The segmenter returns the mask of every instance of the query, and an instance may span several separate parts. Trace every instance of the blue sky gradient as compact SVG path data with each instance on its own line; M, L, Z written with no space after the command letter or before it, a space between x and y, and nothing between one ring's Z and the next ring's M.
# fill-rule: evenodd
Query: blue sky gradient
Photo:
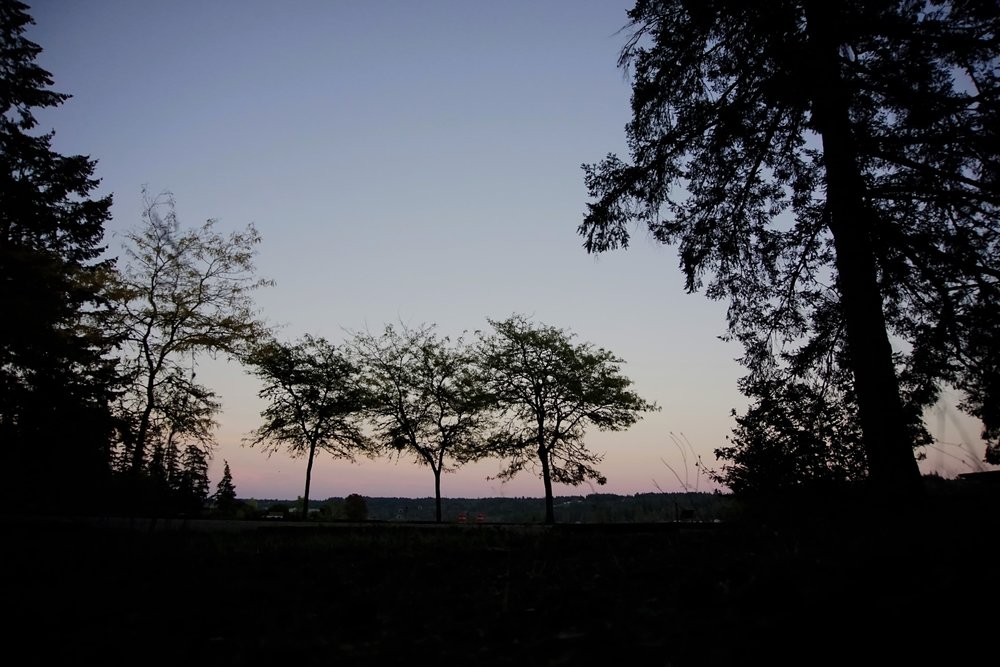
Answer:
M733 423L730 411L747 405L737 389L739 348L716 338L725 330L725 304L684 293L675 253L637 231L629 251L587 256L576 233L588 200L580 164L625 151L624 126L629 118L629 82L616 65L630 1L604 0L477 2L338 1L43 0L30 4L36 23L28 37L44 47L38 63L54 75L53 89L74 96L61 107L38 115L43 130L56 129L55 150L97 158L98 194L115 194L108 251L119 254L118 233L140 225L141 189L173 192L182 224L193 226L216 217L223 232L254 223L262 234L258 273L277 282L257 299L263 315L289 340L308 333L341 342L350 330L379 330L387 323L437 323L440 333L456 335L517 312L566 329L623 357L637 393L663 407L626 432L588 434L590 449L605 453L606 487L557 487L557 494L681 491L681 478L703 491L716 488L682 456L670 433L686 438L710 468ZM222 396L224 408L210 474L215 483L228 460L240 497L293 498L302 493L305 462L242 447L241 439L258 424L257 382L236 365L206 361L198 376ZM407 458L352 464L319 457L310 494L316 498L349 495L424 497L433 495L433 475ZM541 481L524 473L504 486L484 478L498 470L498 462L483 462L444 477L443 494L448 497L543 496ZM936 436L953 443L921 465L948 475L973 469L965 449L970 439L981 456L976 427L962 419L961 432L950 407L931 423Z

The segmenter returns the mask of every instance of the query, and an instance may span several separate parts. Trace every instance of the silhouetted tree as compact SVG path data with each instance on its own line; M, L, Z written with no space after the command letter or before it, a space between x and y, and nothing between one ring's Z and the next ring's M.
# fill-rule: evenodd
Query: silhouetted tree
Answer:
M223 513L228 513L233 511L236 506L236 490L228 461L224 461L224 468L223 475L218 483L213 497L218 510Z
M252 372L265 383L258 395L269 403L260 415L265 421L246 441L251 447L261 445L271 453L285 446L292 456L305 456L307 461L304 493L302 499L302 516L307 518L312 468L315 458L322 449L335 457L354 461L357 454L371 455L373 449L370 441L363 433L359 419L366 406L365 394L359 382L357 370L344 355L324 338L307 335L297 343L287 344L271 341L258 347L249 358Z
M744 393L753 399L746 413L740 417L733 413L737 423L728 445L715 449L715 455L724 462L721 469L709 474L714 480L727 486L734 492L767 493L798 487L860 481L867 479L868 467L850 374L844 365L827 374L821 386L810 378L757 377L742 383ZM914 414L908 422L912 442L921 446L930 444L930 437Z
M0 493L4 498L34 496L29 505L40 510L48 498L56 508L85 507L109 479L109 443L113 426L109 407L116 380L113 366L104 359L113 341L106 338L95 320L104 310L101 287L113 263L100 260L105 223L110 217L111 197L94 198L90 195L100 182L93 176L96 162L85 156L62 156L50 148L54 132L37 133L36 110L57 107L70 97L50 90L52 76L34 62L42 49L23 35L33 21L25 4L11 0L0 1L0 308L5 322L0 328L0 439L2 443ZM46 494L34 495L44 486Z
M607 431L624 430L639 420L644 412L659 409L629 389L633 382L619 372L624 361L608 351L588 343L573 343L575 335L551 326L533 323L523 316L515 315L503 321L488 320L495 331L480 334L478 354L489 393L499 412L499 428L491 438L491 449L510 462L499 478L510 479L524 469L539 469L544 486L547 523L554 523L552 482L575 485L591 479L603 485L607 480L595 467L604 457L588 451L583 442L586 427L592 425Z
M368 517L368 508L366 499L362 496L355 493L347 496L344 500L344 513L347 520L352 521L365 521Z
M483 444L489 414L486 409L485 396L473 358L462 339L454 340L436 335L433 324L411 329L404 326L398 331L390 325L379 335L355 334L350 344L351 353L359 367L369 396L366 418L374 427L374 437L383 448L412 454L418 463L430 467L434 477L437 522L442 521L441 498L441 474L484 454Z
M592 201L579 230L590 253L628 246L630 222L645 224L656 241L677 245L688 292L706 286L708 297L729 300L728 333L744 345L747 394L773 381L835 387L827 401L851 394L836 410L857 411L871 483L883 491L918 492L920 478L913 452L921 408L936 401L942 383L951 383L967 394L966 410L983 420L992 448L1000 435L1000 338L996 308L1000 291L998 216L1000 148L1000 16L995 1L942 2L787 0L734 1L639 0L629 14L632 35L621 53L620 65L632 70L632 119L627 128L631 162L612 156L584 170ZM830 378L849 372L849 392ZM902 341L894 353L889 338Z
M196 383L194 368L198 354L223 354L240 359L266 330L254 311L252 293L271 282L255 277L254 254L260 238L253 225L227 236L215 232L213 219L196 229L181 230L171 195L150 198L144 191L143 227L126 235L127 265L118 277L115 293L120 314L116 324L125 341L120 370L130 383L120 402L124 425L120 446L125 459L124 467L135 474L143 470L152 441L169 433L197 439L204 447L210 446L213 417L219 406L212 391Z
M195 443L189 443L184 449L176 489L179 496L179 503L182 510L189 512L200 512L204 507L209 495L210 487L207 456L201 447Z
M857 424L854 411L848 408L849 399L828 400L829 393L817 391L805 383L774 382L769 389L762 387L758 399L743 416L736 416L737 424L730 445L716 450L716 455L727 462L720 471L712 474L713 479L726 485L735 493L763 493L811 484L863 479L867 470L860 429Z

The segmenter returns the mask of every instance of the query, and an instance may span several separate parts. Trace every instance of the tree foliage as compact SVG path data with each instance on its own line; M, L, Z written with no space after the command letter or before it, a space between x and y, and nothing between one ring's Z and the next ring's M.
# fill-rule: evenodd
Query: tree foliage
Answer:
M324 451L337 458L354 461L358 454L370 455L373 450L370 440L364 433L360 418L367 404L365 392L359 381L357 369L343 353L324 338L307 335L298 342L287 344L272 340L258 346L248 358L253 374L264 382L258 395L268 402L261 415L264 421L246 440L250 446L261 446L270 453L285 447L293 457L305 456L307 460L302 516L307 516L313 463L319 452Z
M927 441L918 415L936 400L944 383L966 392L965 410L983 421L992 452L997 445L1000 342L996 313L1000 259L997 207L1000 202L1000 17L994 1L893 1L828 3L822 0L730 1L639 0L629 14L631 33L619 62L632 72L632 119L627 128L630 162L613 155L584 169L591 202L579 230L590 253L628 246L630 223L643 224L658 242L677 245L688 291L704 288L710 298L729 300L728 333L745 347L743 391L757 402L740 428L771 427L771 390L802 401L797 420L808 424L832 461L846 454L822 434L834 423L810 419L809 401L822 400L840 415L855 415L863 434L867 472L881 488L911 488L918 476L912 448ZM724 458L741 451L723 448ZM764 431L743 442L759 442Z
M237 496L232 474L228 461L224 461L224 468L223 475L217 485L216 490L213 496L217 509L223 513L230 513L235 509Z
M710 474L714 479L728 486L736 494L766 493L796 487L863 479L866 473L866 460L860 431L849 399L824 392L817 392L808 383L776 382L767 390L763 387L759 398L743 416L736 416L737 425L732 436L730 445L719 448L717 455L726 462L721 470Z
M183 229L176 215L174 199L167 193L154 198L143 192L143 226L125 235L127 264L118 276L114 292L118 313L115 325L124 341L121 370L129 385L120 400L123 428L119 447L124 467L136 474L147 464L148 453L158 440L182 437L196 442L210 452L214 417L220 407L213 392L196 382L196 364L199 354L221 354L240 359L267 331L254 309L253 293L271 282L255 276L254 257L260 237L253 225L225 236L215 230L216 220L210 220L199 228Z
M482 386L473 356L462 339L455 340L437 335L432 324L411 329L405 326L398 330L389 324L379 336L366 333L356 333L350 343L351 353L360 369L370 399L366 415L383 450L412 453L417 463L431 468L434 478L437 521L441 521L441 475L484 454L483 443L489 415Z
M483 368L487 390L499 413L499 427L491 439L493 451L509 462L499 478L510 479L523 470L537 471L544 484L547 523L554 523L552 482L576 486L590 479L604 485L606 479L597 468L604 456L589 451L583 441L588 425L607 431L624 430L638 421L644 412L659 409L630 390L632 381L620 373L622 360L609 351L589 343L574 343L575 335L555 327L534 323L524 316L516 314L505 320L488 320L494 331L480 334L478 355Z
M52 75L34 63L42 48L24 37L33 21L25 4L10 0L0 1L0 307L6 322L0 329L0 436L4 495L22 496L43 483L50 498L65 493L79 506L108 480L108 446L112 424L109 406L115 384L114 368L104 359L112 344L93 320L103 310L102 285L112 262L101 261L104 226L110 216L111 196L97 198L91 195L100 182L94 175L96 162L83 155L63 156L51 149L54 132L37 132L36 110L61 106L70 96L50 90Z
M344 515L347 520L356 522L360 521L364 521L368 519L369 512L366 498L358 494L354 493L347 496L344 500Z
M196 513L201 511L209 497L210 483L208 476L208 461L205 451L197 444L192 442L186 445L183 451L181 467L177 476L176 487L181 505L182 511Z

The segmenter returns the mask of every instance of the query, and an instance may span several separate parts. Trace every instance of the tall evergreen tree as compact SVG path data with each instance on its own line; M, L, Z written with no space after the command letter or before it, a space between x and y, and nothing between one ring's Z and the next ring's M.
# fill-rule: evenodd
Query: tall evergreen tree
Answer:
M217 508L222 512L231 512L235 506L236 500L236 490L228 461L224 461L224 470L223 475L218 483L213 497Z
M729 301L729 332L746 348L744 392L764 402L775 384L807 383L805 395L837 400L858 417L869 479L881 490L918 490L919 474L912 449L927 437L918 416L948 382L967 394L966 410L983 420L992 452L1000 435L1000 329L996 309L1000 292L1000 177L1000 16L995 1L828 0L639 0L629 14L633 31L619 62L633 71L632 119L627 128L631 162L612 156L584 170L592 199L580 230L591 253L628 245L630 222L645 224L657 241L677 245L689 292L707 285L707 295ZM779 413L764 409L743 425L764 423Z
M179 495L179 504L182 509L189 512L198 512L202 510L209 496L210 486L207 457L203 449L197 443L190 443L184 448L181 467L178 477L177 491Z
M110 345L92 319L102 306L101 289L111 263L99 261L105 224L110 217L111 197L93 198L90 193L99 185L93 174L96 163L87 156L62 156L52 149L53 132L38 132L35 110L60 106L70 96L50 90L52 76L34 62L42 48L25 37L25 30L34 23L25 4L12 0L1 0L0 5L0 309L6 322L0 329L0 452L1 488L4 495L21 496L44 484L46 498L70 497L77 507L109 477L110 402L115 370L104 358Z

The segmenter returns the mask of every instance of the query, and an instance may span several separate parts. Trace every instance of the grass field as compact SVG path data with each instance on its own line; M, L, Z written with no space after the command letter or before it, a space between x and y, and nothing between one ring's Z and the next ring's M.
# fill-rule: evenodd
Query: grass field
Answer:
M941 496L917 511L868 513L857 507L814 512L803 506L778 514L750 515L726 524L628 524L544 526L373 524L255 526L252 530L140 530L76 520L5 520L4 572L7 615L6 653L26 657L7 664L340 665L518 665L961 664L984 651L995 652L998 591L995 542L999 522L996 492Z

